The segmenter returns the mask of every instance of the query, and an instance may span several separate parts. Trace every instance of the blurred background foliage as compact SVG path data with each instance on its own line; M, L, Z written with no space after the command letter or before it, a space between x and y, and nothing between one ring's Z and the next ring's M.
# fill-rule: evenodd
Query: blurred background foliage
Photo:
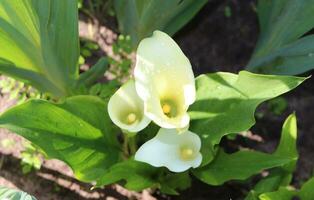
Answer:
M303 73L314 68L314 35L310 32L314 27L314 0L278 0L274 1L264 0L258 0L257 11L259 20L260 30L260 35L251 59L246 69L258 73L290 75L295 75Z
M162 0L114 0L114 7L116 15L118 22L120 32L125 35L130 35L132 39L132 44L135 49L140 40L152 34L153 30L160 30L165 32L172 36L193 18L197 13L209 0L170 0L166 1Z

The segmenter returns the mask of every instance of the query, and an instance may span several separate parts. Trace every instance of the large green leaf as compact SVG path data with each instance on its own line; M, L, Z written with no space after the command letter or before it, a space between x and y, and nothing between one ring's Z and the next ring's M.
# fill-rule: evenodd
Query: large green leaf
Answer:
M232 180L244 180L248 178L253 175L258 173L265 169L282 166L296 159L297 158L273 155L252 151L240 151L233 154L226 154L221 150L216 156L216 158L208 165L204 167L199 168L193 171L194 175L204 182L211 185L220 185L227 181Z
M281 187L286 187L290 184L297 160L297 158L291 162L278 168L271 170L269 175L258 182L253 189L246 198L245 200L258 200L259 195L266 193L270 193L276 191ZM280 142L274 155L278 155L288 157L293 157L298 158L297 147L296 143L297 135L297 122L295 114L291 114L285 121L282 128L281 137ZM290 191L285 192L285 190L281 190L279 193L283 193L283 196Z
M24 192L13 189L8 188L1 186L0 187L0 199L5 200L36 200L36 198Z
M155 185L156 186L158 182L157 183L156 178L158 174L158 169L151 166L145 163L139 162L131 159L126 161L118 163L112 166L106 173L102 175L101 179L98 181L97 185L99 186L111 184L122 180L126 181L125 187L132 190L140 191L147 188L151 187Z
M299 74L314 68L313 51L313 47L314 40L312 35L299 39L302 36L314 27L314 0L258 0L258 14L260 23L261 31L254 53L247 67L247 69L251 71L265 73L290 75Z
M276 167L280 167L286 170L292 170L288 172L291 174L295 166L294 166L298 157L296 150L296 140L297 136L296 121L296 116L293 114L288 117L283 126L282 135L280 142L276 151L272 154L268 154L252 151L241 151L231 154L227 154L220 150L212 162L206 166L194 170L193 173L201 180L212 185L219 185L229 180L244 180L255 174L261 172L262 170ZM257 194L267 191L270 189L275 189L286 182L287 178L290 182L290 178L283 170L276 170L264 183L260 183L254 190ZM274 184L281 184L277 186Z
M213 146L219 143L221 139L224 135L248 130L255 123L254 114L256 107L261 103L291 90L303 82L305 78L286 76L258 75L243 71L238 74L240 75L222 72L199 76L196 80L197 94L196 102L190 107L189 112L192 121L190 126L190 130L200 135L204 143L209 143Z
M32 84L32 85L45 92L49 92L57 96L63 96L71 94L75 84L75 81L78 77L78 61L79 53L78 30L78 21L77 0L44 0L26 0L22 1L18 0L0 0L0 72Z
M0 116L0 126L8 129L24 137L41 148L50 158L57 158L67 163L73 170L77 178L83 181L94 181L99 179L102 174L118 160L119 149L116 145L115 139L115 135L112 131L111 123L107 113L107 104L98 97L88 96L75 96L66 100L63 104L55 104L42 100L32 100L8 110Z
M152 187L159 188L162 192L162 193L174 195L178 195L178 190L183 190L187 188L191 185L190 177L188 172L180 173L169 173L169 171L164 168L156 168L152 166L145 163L136 161L131 158L131 159L118 163L112 166L106 173L102 175L100 180L97 182L97 186L100 186L112 184L118 182L128 189L138 191L148 188Z
M174 195L179 195L178 191L176 190L184 190L190 187L191 185L191 178L188 171L185 172L181 173L179 173L167 174L166 176L161 178L160 183L160 191L165 194Z
M117 16L120 31L126 35L130 35L132 40L133 45L135 48L140 40L152 34L153 30L161 30L171 35L175 33L189 21L207 2L207 0L166 0L115 0L114 5Z

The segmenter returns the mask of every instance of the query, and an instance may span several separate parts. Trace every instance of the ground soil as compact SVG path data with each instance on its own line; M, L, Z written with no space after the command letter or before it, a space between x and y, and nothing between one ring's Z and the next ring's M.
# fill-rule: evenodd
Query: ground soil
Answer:
M259 32L255 9L255 0L211 0L191 22L175 35L175 39L190 60L196 74L220 71L237 72L244 69L254 48ZM81 183L75 180L70 169L61 162L53 160L44 162L42 169L23 176L20 167L19 153L21 138L5 130L0 130L0 139L11 138L16 141L16 145L11 149L0 147L0 185L6 185L24 190L36 196L40 200L59 200L101 199L169 199L183 200L187 199L200 200L233 200L242 199L250 187L251 182L229 182L219 187L212 187L193 179L192 188L181 192L180 196L162 196L155 192L152 197L147 190L140 194L126 190L120 186L114 185L101 190L89 190L91 185ZM298 118L298 148L300 157L293 180L293 185L297 187L313 174L314 164L314 104L314 81L312 77L295 90L283 96L288 100L288 108L280 115L273 114L266 104L260 106L257 112L264 116L257 118L257 124L251 129L252 135L259 140L244 140L239 136L235 142L225 141L224 145L229 148L236 144L266 152L273 152L279 140L281 127L284 120L290 113L295 112ZM96 41L102 46L98 56L112 54L111 45L116 37L116 27L112 21L90 31L87 20L80 22L80 34ZM1 111L14 103L4 96L0 99ZM228 5L231 9L231 16L225 16L225 9Z

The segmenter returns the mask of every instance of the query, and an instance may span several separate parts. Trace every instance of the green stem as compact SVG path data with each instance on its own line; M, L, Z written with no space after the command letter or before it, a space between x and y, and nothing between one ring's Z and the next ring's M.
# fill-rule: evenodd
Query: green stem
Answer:
M123 131L124 140L123 145L123 152L126 158L127 158L134 155L137 150L136 137L135 139L136 133L130 133L126 131Z
M124 138L123 145L123 153L125 158L127 159L129 157L128 144L128 136L125 134L123 134Z
M129 143L130 155L134 155L136 153L137 149L136 137L134 136L129 138Z

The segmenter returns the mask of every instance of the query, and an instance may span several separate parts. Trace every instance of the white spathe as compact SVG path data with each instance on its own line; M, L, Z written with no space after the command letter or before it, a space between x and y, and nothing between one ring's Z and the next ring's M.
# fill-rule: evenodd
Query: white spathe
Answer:
M111 119L115 125L128 132L134 133L142 130L149 124L151 120L144 115L144 106L143 102L136 93L134 80L130 80L120 87L110 99L108 105L108 112Z
M180 134L174 129L165 129L161 128L155 137L142 145L138 150L135 155L135 160L147 163L153 166L158 167L167 167L170 171L175 172L182 172L187 170L192 167L195 168L201 165L202 160L202 156L200 152L201 145L201 141L198 135L192 132L188 131Z
M136 89L139 96L144 102L145 115L147 116L162 128L175 128L180 129L188 126L190 119L189 115L187 113L188 108L195 100L196 93L195 88L195 80L191 65L188 59L181 50L180 48L170 36L160 31L154 31L153 36L142 40L138 46L136 58L136 65L134 71Z

